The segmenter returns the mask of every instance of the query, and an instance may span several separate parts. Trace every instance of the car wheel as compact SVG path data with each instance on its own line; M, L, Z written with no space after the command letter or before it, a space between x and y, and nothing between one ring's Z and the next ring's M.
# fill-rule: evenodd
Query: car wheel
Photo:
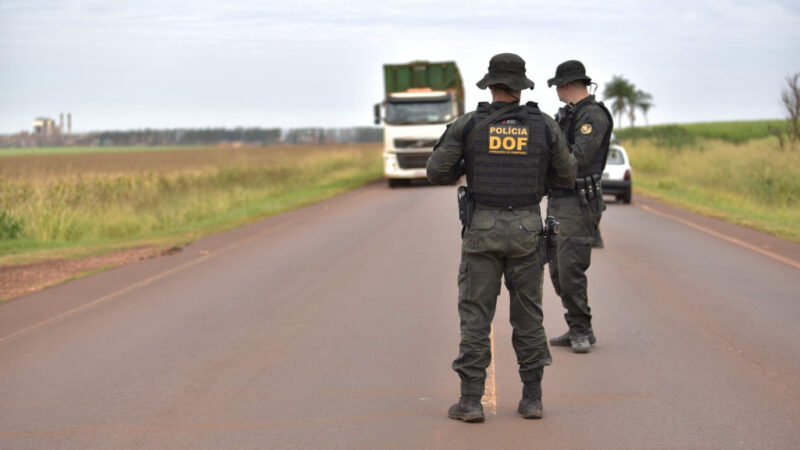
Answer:
M630 187L628 187L623 196L623 202L626 204L630 204L632 200L632 188Z
M399 186L398 180L396 179L390 179L392 178L388 179L388 184L389 188L395 188Z

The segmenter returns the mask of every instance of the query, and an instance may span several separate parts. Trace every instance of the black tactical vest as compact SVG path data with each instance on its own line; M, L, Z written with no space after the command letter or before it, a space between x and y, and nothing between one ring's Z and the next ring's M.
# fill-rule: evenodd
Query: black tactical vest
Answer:
M474 137L465 149L465 156L467 183L474 200L479 204L501 207L519 207L538 204L545 191L545 178L550 159L548 132L540 111L535 103L530 102L525 105L513 109L482 129L475 132ZM474 120L479 123L490 114L488 103L482 102L478 106Z
M577 177L587 177L591 175L598 175L602 174L606 164L611 135L613 128L613 120L611 115L603 103L592 100L578 104L577 107L572 109L565 119L560 120L560 124L569 144L573 146L575 137L575 120L580 110L589 105L596 105L600 107L607 117L608 121L608 127L599 148L591 162L587 164L578 167Z

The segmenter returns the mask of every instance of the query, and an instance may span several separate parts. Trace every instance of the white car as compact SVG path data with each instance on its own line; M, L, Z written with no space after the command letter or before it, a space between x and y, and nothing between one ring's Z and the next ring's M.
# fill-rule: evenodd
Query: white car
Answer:
M628 156L625 150L622 146L612 143L609 147L606 166L602 175L602 185L603 193L609 195L614 195L618 201L621 200L627 204L631 203L632 189L632 170Z

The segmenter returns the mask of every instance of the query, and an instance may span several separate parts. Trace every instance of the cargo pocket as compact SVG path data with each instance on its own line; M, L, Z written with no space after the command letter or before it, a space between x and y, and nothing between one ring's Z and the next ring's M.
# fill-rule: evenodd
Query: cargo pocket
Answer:
M535 252L539 252L539 245L543 226L540 218L532 214L521 216L519 222L519 230L516 234L518 243L516 245L520 247L515 251L513 256L517 257Z
M523 230L534 233L539 234L541 233L543 226L541 221L538 217L531 215L525 215L520 218L520 224Z
M474 215L470 227L470 231L488 231L494 228L495 224L495 217L487 214L483 214L479 212Z
M595 237L572 237L559 244L564 246L563 251L559 250L559 264L562 264L562 256L563 262L569 268L565 276L570 276L577 272L584 274L589 267L591 262L591 246ZM572 281L569 283L565 283L566 286L574 284Z
M478 212L473 215L472 221L469 228L465 234L466 247L474 251L479 251L490 245L491 239L495 225L495 217L484 212Z

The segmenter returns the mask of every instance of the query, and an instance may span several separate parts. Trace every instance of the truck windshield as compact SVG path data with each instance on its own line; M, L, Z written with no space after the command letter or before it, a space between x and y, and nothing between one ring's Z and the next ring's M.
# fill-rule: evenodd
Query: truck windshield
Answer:
M386 115L386 123L393 124L426 124L447 123L454 119L452 111L452 107L449 98L442 101L414 102L387 102Z

